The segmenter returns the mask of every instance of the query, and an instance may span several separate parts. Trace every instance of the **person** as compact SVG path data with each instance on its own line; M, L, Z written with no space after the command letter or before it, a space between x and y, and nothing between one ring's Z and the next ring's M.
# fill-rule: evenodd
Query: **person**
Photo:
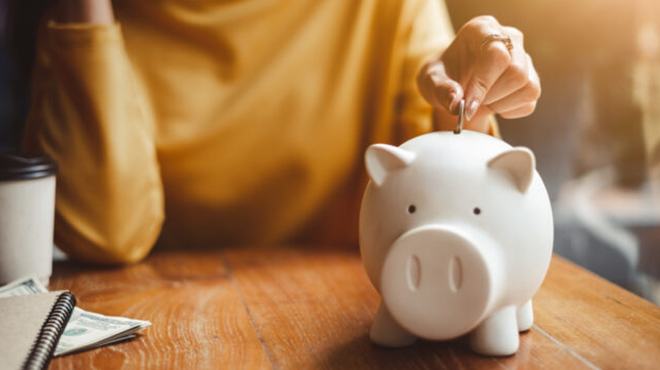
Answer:
M454 34L444 4L435 0L332 1L280 1L264 0L217 2L98 0L58 0L42 14L31 64L31 103L22 146L30 153L50 155L58 165L55 243L74 259L107 264L139 262L156 244L181 248L238 244L313 243L356 245L359 200L366 180L361 162L366 145L373 142L397 143L434 129L453 129L458 102L464 98L468 129L497 134L492 114L508 118L524 117L533 111L540 94L540 81L523 44L523 33L488 16L473 18Z

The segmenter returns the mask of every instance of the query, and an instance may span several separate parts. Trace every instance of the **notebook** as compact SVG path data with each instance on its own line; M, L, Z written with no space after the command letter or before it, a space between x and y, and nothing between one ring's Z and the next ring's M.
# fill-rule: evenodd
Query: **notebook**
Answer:
M75 303L75 298L70 292L64 291L0 298L0 357L3 369L47 369L58 341L71 316Z

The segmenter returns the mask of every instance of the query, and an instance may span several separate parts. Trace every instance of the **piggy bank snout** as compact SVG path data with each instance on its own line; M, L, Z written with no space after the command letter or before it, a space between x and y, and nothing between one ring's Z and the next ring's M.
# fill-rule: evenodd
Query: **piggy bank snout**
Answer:
M381 275L381 291L384 302L395 320L402 326L418 336L428 339L441 340L454 338L464 334L474 328L485 315L494 292L495 268L485 250L490 246L483 246L475 239L468 238L467 232L439 225L421 227L406 232L393 243L385 259Z

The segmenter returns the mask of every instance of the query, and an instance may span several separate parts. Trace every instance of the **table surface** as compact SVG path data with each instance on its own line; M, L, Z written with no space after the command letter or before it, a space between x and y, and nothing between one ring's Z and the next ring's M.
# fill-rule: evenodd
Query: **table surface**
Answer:
M660 308L558 257L553 258L547 278L534 300L536 320L532 330L521 335L521 345L517 355L501 358L484 357L470 353L465 338L449 342L419 342L405 349L384 349L371 344L367 336L379 299L363 270L359 256L355 251L310 247L286 247L156 252L142 263L124 268L83 267L69 262L56 263L50 289L70 289L77 296L79 307L101 313L150 320L154 325L136 339L106 347L53 359L51 369L135 368L322 369L372 368L377 369L429 368L448 369L581 369L658 369L660 365Z

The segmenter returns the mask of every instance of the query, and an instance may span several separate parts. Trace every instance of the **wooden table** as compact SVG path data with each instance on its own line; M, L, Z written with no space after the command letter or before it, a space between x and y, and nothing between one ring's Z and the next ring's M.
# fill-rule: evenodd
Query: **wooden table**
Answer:
M128 342L54 359L51 365L53 369L135 368L222 369L351 369L358 368L391 369L417 368L450 369L474 368L479 369L660 369L660 308L637 297L558 257L554 257L548 276L535 299L536 322L532 330L521 335L521 347L516 355L504 358L481 357L468 351L465 339L448 342L420 342L409 348L392 350L376 347L369 342L367 333L378 303L378 296L365 275L358 255L352 251L320 248L287 248L283 247L157 252L140 264L124 268L106 269L83 267L68 262L56 264L50 289L69 289L76 294L80 307L102 313L150 320L153 324L142 336Z

